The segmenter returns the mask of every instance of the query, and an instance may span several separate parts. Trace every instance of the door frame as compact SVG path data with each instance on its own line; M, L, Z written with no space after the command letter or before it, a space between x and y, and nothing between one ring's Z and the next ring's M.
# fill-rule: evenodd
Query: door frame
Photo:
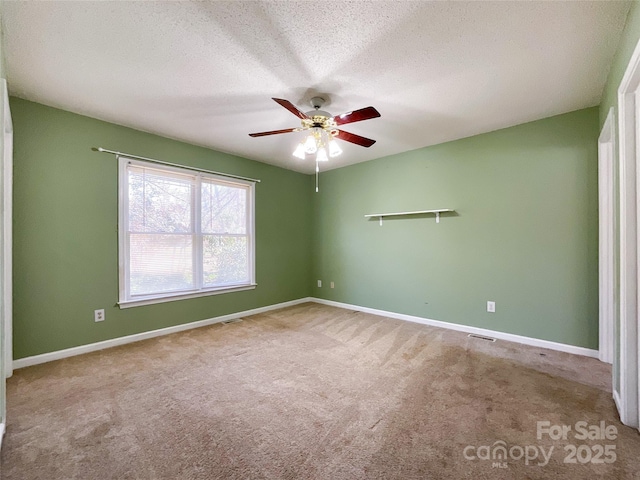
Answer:
M612 364L614 355L614 333L616 286L615 273L616 269L615 258L615 135L615 127L614 108L610 107L598 140L598 176L599 198L599 359L604 362Z
M12 375L13 371L12 344L12 197L13 145L13 127L11 118L7 85L6 79L0 79L0 177L0 302L0 357L0 425L0 449L7 421L6 416L6 378Z
M640 104L638 92L640 85L640 41L635 49L618 89L618 113L620 172L620 320L620 347L619 358L620 392L618 408L623 423L637 428L640 415L638 399L639 395L638 344L638 284L639 261L637 244L638 240L637 227L639 223L638 218L639 185L640 181L638 165L640 142L638 132L640 128L640 116L637 111Z
M12 283L12 225L13 173L13 126L9 102L8 87L6 79L2 79L3 84L2 88L4 100L3 117L3 133L2 172L2 253L1 270L2 280L2 310L1 314L4 321L5 378L11 377L13 373L12 324L12 314L13 310L12 299L13 294Z

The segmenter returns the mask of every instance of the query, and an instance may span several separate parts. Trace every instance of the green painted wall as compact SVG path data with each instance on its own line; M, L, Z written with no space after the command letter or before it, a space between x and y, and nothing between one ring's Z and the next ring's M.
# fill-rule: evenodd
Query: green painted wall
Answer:
M336 301L598 349L598 229L597 160L598 108L591 108L506 129L322 173L320 179L320 193L315 196L313 278L323 280L323 288L312 287L312 295ZM455 208L458 215L444 217L438 225L432 217L402 217L385 220L381 228L376 220L365 220L364 214L432 209ZM486 313L487 300L496 301L497 313ZM332 280L336 288L327 288Z
M597 349L597 160L598 108L591 108L519 126L322 173L319 194L313 193L313 177L174 141L19 99L10 99L15 128L14 191L14 359L207 318L312 295L338 301ZM262 179L257 190L257 290L120 310L117 306L117 166L114 157L89 151L94 145ZM458 212L436 224L433 217L386 219L383 227L362 217L367 213L426 209L455 208ZM93 323L93 310L106 308L106 322ZM486 313L486 300L497 301L497 313ZM315 288L315 279L323 279L324 288Z
M264 164L163 138L19 99L11 98L14 127L14 353L15 359L273 304L308 296L310 282L312 177ZM225 294L121 310L115 304L118 298L117 215L117 164L115 157L90 151L95 145L187 165L261 179L256 188L257 290ZM105 307L107 320L99 324L93 321L93 310Z
M603 91L600 107L600 126L602 126L611 107L617 107L617 91L632 54L640 38L640 1L634 1L628 14L625 26L613 61L611 66L605 87Z

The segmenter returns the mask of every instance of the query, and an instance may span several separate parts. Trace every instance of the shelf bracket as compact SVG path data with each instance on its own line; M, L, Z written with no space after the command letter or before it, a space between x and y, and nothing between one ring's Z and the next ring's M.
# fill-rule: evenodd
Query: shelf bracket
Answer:
M435 214L436 218L436 223L440 223L440 212L436 212Z
M382 226L383 224L383 216L380 216L379 219L379 225Z

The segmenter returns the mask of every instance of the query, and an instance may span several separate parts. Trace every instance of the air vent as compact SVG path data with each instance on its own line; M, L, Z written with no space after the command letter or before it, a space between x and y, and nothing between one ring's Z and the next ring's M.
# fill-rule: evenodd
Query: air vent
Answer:
M488 337L475 334L468 334L468 337L473 338L481 339L487 341L494 342L497 340L494 338Z
M220 323L227 325L225 324L229 324L241 322L244 320L241 318L234 318L236 319L231 319L223 321Z

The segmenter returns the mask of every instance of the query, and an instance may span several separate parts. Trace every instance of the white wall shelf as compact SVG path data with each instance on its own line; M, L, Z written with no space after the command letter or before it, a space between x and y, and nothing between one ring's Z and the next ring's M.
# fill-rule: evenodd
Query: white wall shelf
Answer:
M367 218L379 218L379 223L382 227L383 217L398 216L416 215L423 214L435 214L436 223L439 223L440 219L440 214L446 212L455 212L455 209L432 209L434 210L411 211L405 212L385 213L375 214L371 214L363 215Z

